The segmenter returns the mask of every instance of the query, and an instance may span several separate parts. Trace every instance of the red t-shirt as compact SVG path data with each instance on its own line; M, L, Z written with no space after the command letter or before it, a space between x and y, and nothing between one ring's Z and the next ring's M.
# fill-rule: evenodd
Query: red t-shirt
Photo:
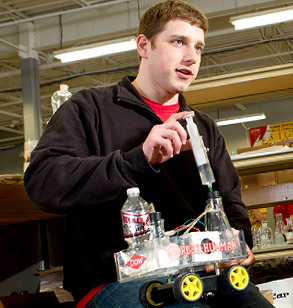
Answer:
M165 122L173 113L177 113L179 109L179 102L178 100L176 104L168 105L162 105L152 101L144 97L143 97L146 102L159 117L162 121L163 122Z

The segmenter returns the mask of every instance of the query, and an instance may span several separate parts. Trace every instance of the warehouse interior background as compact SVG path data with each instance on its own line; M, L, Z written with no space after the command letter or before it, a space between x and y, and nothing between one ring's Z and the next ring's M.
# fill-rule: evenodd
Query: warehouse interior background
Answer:
M22 76L22 60L29 58L37 59L38 78L40 95L39 99L42 129L52 115L51 96L59 87L61 83L67 84L72 94L84 88L102 86L115 84L124 75L136 75L138 67L138 59L136 50L93 59L68 63L62 63L53 56L55 51L122 38L135 36L139 18L147 7L157 1L149 0L62 0L56 1L38 0L5 0L0 2L0 167L0 174L22 173L25 135L24 129ZM210 25L199 74L186 93L186 98L191 106L207 113L215 119L264 112L268 118L261 121L220 127L227 143L227 147L230 154L240 148L249 146L248 128L292 121L293 85L293 21L289 22L246 30L236 31L229 21L232 16L263 11L293 5L293 1L279 0L275 1L265 0L189 0L207 15Z
M61 84L67 84L72 95L84 88L112 85L116 83L125 75L137 75L139 61L135 50L92 59L67 63L62 63L54 57L54 53L63 50L135 36L139 18L147 8L158 0L0 0L0 175L22 175L24 166L24 145L28 138L26 127L34 128L27 116L29 105L24 99L29 91L33 92L38 103L40 118L40 132L44 129L52 114L51 97ZM245 30L236 31L230 22L230 17L293 6L293 0L187 0L206 14L210 25L203 54L199 75L185 94L189 105L208 114L214 119L232 117L263 112L267 115L265 120L219 127L226 141L228 151L231 155L239 149L250 146L248 128L293 121L293 21ZM9 198L0 197L8 210L16 211L12 225L1 225L0 248L1 263L0 280L0 297L8 295L13 291L21 292L25 290L35 292L40 285L40 277L36 275L44 258L41 254L41 234L48 233L49 260L52 267L62 265L62 242L63 220L53 219L42 223L35 221L28 223L17 223L26 208L31 216L29 204L22 185L5 185L14 188L18 186L18 190L11 190ZM37 64L36 70L37 76L27 76L24 72L24 61L34 59ZM37 83L37 89L25 89L24 84L31 77ZM269 226L274 227L273 207L268 207L267 216ZM276 185L270 181L266 180L266 185ZM281 267L277 266L277 271L281 273ZM271 279L273 274L266 272ZM292 196L291 190L286 196ZM265 193L260 197L266 198ZM264 276L263 269L260 276Z

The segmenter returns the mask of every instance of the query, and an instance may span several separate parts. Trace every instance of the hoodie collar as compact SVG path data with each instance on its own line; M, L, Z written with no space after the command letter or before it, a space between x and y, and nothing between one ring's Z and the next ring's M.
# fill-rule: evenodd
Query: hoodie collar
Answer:
M137 104L145 108L150 108L143 98L136 89L131 82L136 79L135 78L134 76L124 76L122 80L117 84L117 99L119 100L128 101L126 102ZM186 101L183 95L179 93L179 104L180 108L179 111L189 110L188 105L187 107Z

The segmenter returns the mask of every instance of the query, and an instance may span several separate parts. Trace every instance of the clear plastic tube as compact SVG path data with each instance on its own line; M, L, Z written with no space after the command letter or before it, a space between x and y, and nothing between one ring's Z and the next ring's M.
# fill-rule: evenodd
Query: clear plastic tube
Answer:
M198 169L201 179L203 185L207 185L211 188L212 187L212 183L216 182L215 181L214 175L210 165L205 146L203 141L202 136L199 135L199 132L196 124L194 123L193 118L194 115L189 115L183 118L187 121L187 130L189 135L192 148L192 149Z

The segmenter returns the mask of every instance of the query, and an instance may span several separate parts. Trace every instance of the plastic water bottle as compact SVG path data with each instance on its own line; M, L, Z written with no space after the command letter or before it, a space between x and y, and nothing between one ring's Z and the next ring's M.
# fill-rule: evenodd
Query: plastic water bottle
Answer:
M128 197L123 206L121 210L121 217L123 229L124 239L128 243L129 247L132 247L143 242L148 239L149 235L149 219L150 207L148 203L140 196L140 191L138 187L128 188L127 193Z
M54 92L51 98L51 103L53 111L53 115L63 103L72 96L72 93L68 91L69 86L65 84L60 84L60 89Z
M276 223L275 226L275 245L283 245L285 241L285 238L283 233L284 229L284 225L283 220L282 213L277 213L275 216Z
M286 224L284 228L284 235L285 233L286 243L288 244L292 244L293 242L293 226L291 217L287 218L286 219Z
M271 246L272 244L272 231L270 227L268 227L267 222L268 221L262 221L261 236L261 248L267 248Z

